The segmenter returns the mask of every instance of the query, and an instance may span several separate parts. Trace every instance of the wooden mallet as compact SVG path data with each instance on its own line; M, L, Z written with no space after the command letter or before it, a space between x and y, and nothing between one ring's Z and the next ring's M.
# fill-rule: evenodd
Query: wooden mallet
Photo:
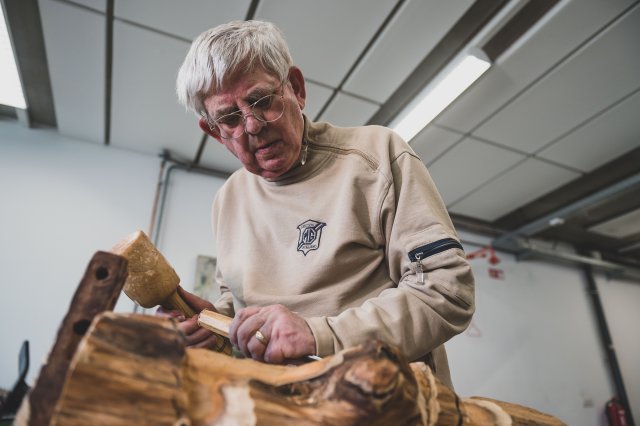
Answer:
M121 241L112 248L112 253L125 257L128 261L128 276L123 289L126 295L139 305L145 308L151 308L159 305L166 309L181 311L188 319L196 314L191 307L177 292L180 280L174 269L152 243L143 231L138 231ZM218 347L218 351L230 354L232 347L228 340L229 328L232 319L211 310L204 310L199 314L198 324L225 338L223 344Z

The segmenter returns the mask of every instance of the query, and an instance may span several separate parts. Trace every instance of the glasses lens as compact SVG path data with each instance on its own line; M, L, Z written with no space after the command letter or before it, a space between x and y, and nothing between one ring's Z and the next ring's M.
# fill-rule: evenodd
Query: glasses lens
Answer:
M282 94L272 94L263 97L251 105L251 115L261 122L270 123L275 121L282 117L285 103ZM235 139L240 137L245 132L246 122L246 116L239 112L222 116L215 120L208 120L210 129L224 139Z
M271 94L260 99L252 105L252 113L254 117L259 120L268 123L278 120L283 114L284 106L283 96L278 94Z
M244 131L244 119L241 113L232 113L220 117L213 122L212 130L220 135L223 139L233 139L242 135Z

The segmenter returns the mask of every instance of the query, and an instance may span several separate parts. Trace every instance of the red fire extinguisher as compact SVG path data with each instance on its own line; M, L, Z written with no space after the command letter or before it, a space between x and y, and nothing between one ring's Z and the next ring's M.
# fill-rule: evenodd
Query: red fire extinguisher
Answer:
M608 421L610 426L628 426L625 411L623 405L619 401L617 397L613 397L607 402L606 407L606 413Z

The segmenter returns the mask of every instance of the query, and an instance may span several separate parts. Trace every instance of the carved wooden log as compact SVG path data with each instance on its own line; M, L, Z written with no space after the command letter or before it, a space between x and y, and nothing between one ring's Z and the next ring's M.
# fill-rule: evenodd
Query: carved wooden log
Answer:
M267 365L251 360L236 359L204 349L184 349L184 339L171 321L155 317L106 313L95 321L77 351L51 423L57 425L116 425L120 424L153 425L349 425L356 424L459 425L512 424L513 414L520 416L515 424L561 425L558 419L532 410L523 416L526 408L491 400L461 399L435 378L423 363L407 364L396 350L379 342L373 342L346 350L317 362L294 366Z

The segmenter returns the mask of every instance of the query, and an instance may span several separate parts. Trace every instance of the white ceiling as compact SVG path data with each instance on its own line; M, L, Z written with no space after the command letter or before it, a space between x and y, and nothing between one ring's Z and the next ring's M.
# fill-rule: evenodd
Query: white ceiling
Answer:
M562 0L497 60L486 74L410 143L427 165L450 211L490 222L640 146L640 4L630 0ZM284 31L294 58L307 77L308 101L305 111L308 116L346 126L366 124L474 2L470 0L443 1L439 0L260 0L254 18L274 21ZM248 0L193 0L185 3L166 0L115 0L110 146L154 154L167 149L180 158L193 159L203 136L193 116L178 105L174 93L175 76L191 40L202 31L231 19L244 19L252 3ZM59 132L93 143L103 143L105 92L105 0L39 0ZM201 165L230 173L241 165L217 142L209 140L200 159ZM526 1L511 1L469 44L479 47L498 30ZM402 5L384 27L383 23L397 4Z

